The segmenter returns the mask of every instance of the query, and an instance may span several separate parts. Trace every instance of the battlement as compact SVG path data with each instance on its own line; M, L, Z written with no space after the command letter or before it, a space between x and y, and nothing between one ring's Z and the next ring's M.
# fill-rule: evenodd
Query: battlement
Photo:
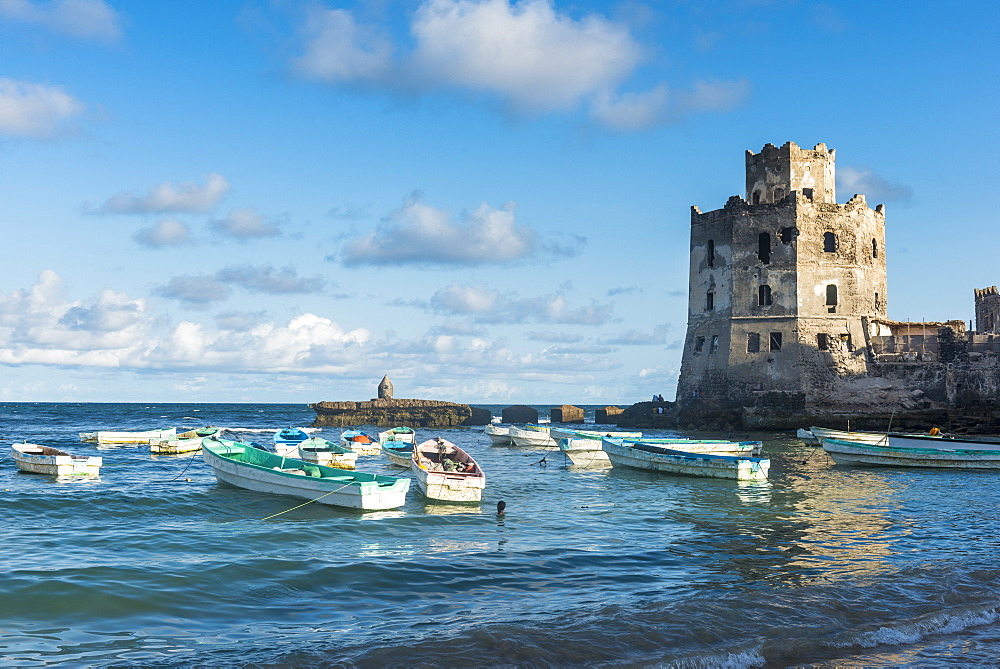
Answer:
M732 216L740 216L749 212L763 213L790 208L793 212L801 207L812 207L815 212L839 215L863 211L874 211L877 217L884 219L885 212L883 203L878 205L873 210L869 207L864 194L856 194L845 203L816 202L801 191L791 191L780 200L773 202L767 202L752 204L739 195L730 196L723 208L704 212L697 206L691 206L691 225L713 223Z
M998 291L996 286L992 286L982 289L974 289L976 299L981 299L986 297L990 295L998 295Z
M975 305L976 331L990 333L1000 332L1000 295L995 285L982 289L975 289Z
M799 191L816 203L832 203L836 202L835 183L835 150L829 149L822 143L818 144L811 150L801 148L793 142L787 142L780 147L767 143L759 154L746 150L746 200L754 204L779 202L792 191Z

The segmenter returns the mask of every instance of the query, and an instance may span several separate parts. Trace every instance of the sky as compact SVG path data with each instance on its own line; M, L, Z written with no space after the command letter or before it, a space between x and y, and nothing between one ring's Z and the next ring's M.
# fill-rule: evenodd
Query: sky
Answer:
M674 397L686 324L690 206L713 211L744 191L744 151L792 141L808 149L821 141L837 151L838 202L860 192L886 207L889 318L900 320L974 319L973 289L1000 284L996 198L999 172L997 4L990 2L815 2L787 0L593 1L511 0L235 0L148 2L105 0L0 0L0 401L292 402L369 399L386 373L401 397L498 404L631 404L657 394Z

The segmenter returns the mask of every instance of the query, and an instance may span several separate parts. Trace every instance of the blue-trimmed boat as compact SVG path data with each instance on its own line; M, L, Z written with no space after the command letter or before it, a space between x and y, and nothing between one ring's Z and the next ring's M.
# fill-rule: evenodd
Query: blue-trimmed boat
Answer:
M887 437L887 444L870 444L839 439L822 439L822 447L837 464L879 466L980 469L1000 469L1000 442L971 439L910 435L891 435Z
M715 455L708 453L697 453L677 449L690 447L678 444L677 448L651 443L604 439L601 445L615 467L626 467L651 471L747 481L766 480L770 465L770 459L736 455Z

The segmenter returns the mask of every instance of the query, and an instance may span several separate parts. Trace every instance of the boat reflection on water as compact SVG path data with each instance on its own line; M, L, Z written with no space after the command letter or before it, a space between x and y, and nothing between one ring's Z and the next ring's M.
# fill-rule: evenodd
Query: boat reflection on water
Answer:
M406 512L400 509L392 509L394 510L374 511L368 511L358 517L358 520L363 521L375 521L401 518L407 516Z
M482 509L479 505L461 504L444 504L439 502L435 504L429 503L425 505L424 510L425 514L430 515L477 515L482 513Z
M772 500L773 485L770 481L736 480L737 484L734 491L738 500L743 504L754 505L770 505Z

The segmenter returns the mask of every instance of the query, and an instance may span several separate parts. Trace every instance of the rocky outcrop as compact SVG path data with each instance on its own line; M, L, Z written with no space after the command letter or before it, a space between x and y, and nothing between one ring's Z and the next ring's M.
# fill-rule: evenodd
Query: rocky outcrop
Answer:
M482 408L470 407L472 412L471 416L462 422L460 425L464 427L469 426L482 426L490 424L492 420L492 414L490 410Z
M538 423L538 411L532 407L524 405L515 405L502 409L502 423Z
M605 406L607 407L597 409L595 412L595 423L600 424L615 424L619 416L623 413L623 409L616 406Z
M408 399L374 399L369 401L321 402L309 405L318 414L311 427L342 427L366 425L373 425L381 427L406 426L413 427L457 427L473 416L473 409L468 405L441 401Z
M582 408L570 405L561 405L550 410L550 420L554 423L584 423L584 412Z

